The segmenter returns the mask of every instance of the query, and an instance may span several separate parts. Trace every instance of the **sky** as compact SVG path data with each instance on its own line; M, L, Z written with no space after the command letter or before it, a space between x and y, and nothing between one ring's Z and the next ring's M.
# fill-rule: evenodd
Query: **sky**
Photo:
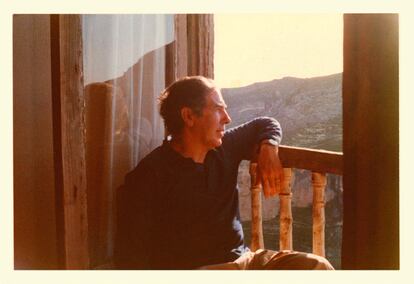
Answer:
M341 14L337 13L321 14L309 14L264 13L260 14L215 14L215 41L214 58L215 80L220 87L238 87L261 81L267 81L288 76L305 78L332 74L342 72L343 19Z

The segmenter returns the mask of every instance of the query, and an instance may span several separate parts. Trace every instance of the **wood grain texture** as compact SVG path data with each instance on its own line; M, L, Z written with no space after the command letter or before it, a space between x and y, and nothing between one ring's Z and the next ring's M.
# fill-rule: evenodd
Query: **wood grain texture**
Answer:
M175 39L172 45L167 48L167 85L182 77L187 76L200 75L214 79L214 28L213 15L209 14L176 14L174 19L175 29Z
M85 155L85 126L84 109L85 105L83 92L82 55L82 44L81 19L79 15L59 15L60 28L60 67L61 85L60 89L61 105L61 123L63 186L64 228L65 255L66 269L89 269L87 209Z
M279 194L280 202L280 237L279 244L280 250L292 250L293 248L292 234L293 228L293 222L291 202L292 202L291 182L292 178L292 168L284 168L284 177L281 194Z
M338 152L333 152L329 151L295 147L280 145L279 148L279 156L282 163L283 167L288 168L294 168L305 169L316 172L330 173L335 174L342 175L343 171L343 157L342 153Z
M176 75L176 79L183 77L188 75L188 67L187 69L188 61L188 49L187 36L188 38L187 31L187 15L175 15L175 32L176 54L175 61Z
M343 131L344 167L343 186L344 214L342 252L342 269L399 269L399 109L399 23L398 14L344 14L344 61L343 84Z
M57 269L61 268L59 261L58 231L56 227L58 216L55 204L55 185L58 181L55 176L54 134L52 93L51 50L51 38L50 15L13 14L13 21L13 220L13 243L8 244L14 247L14 269ZM1 236L5 236L4 229Z
M261 198L262 194L262 188L257 178L257 163L250 163L250 167L251 187L251 198L252 216L251 220L252 224L251 243L250 247L252 251L256 251L257 249L264 248L263 230L262 223L262 202Z
M321 256L325 256L325 190L327 182L326 174L313 172L312 175L313 201L313 208L312 212L313 222L313 253Z
M86 157L87 194L88 230L89 261L91 267L95 267L109 261L112 255L108 255L109 247L113 247L113 241L109 236L112 229L109 220L113 219L112 214L113 195L112 184L113 173L112 168L113 143L114 123L112 123L113 101L115 89L112 85L105 83L92 83L85 87L86 113L85 119L87 128L85 149Z
M202 75L209 78L214 78L214 27L214 16L211 14L187 14L187 50L188 48L187 58L188 62L187 67L187 71L188 75Z

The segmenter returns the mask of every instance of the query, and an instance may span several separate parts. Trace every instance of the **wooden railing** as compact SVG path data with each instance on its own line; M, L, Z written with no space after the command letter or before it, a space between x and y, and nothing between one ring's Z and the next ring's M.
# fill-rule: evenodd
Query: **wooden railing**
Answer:
M293 246L292 237L292 232L293 222L291 205L292 193L291 187L292 173L292 168L304 169L312 172L313 204L313 253L321 256L325 256L325 198L326 176L327 173L342 175L342 153L294 147L290 147L281 145L279 148L279 157L284 168L284 179L279 196L280 202L280 231L279 250L292 250ZM251 249L254 251L260 248L264 248L262 221L261 185L257 178L256 174L257 162L250 162L251 188L252 210L252 226Z

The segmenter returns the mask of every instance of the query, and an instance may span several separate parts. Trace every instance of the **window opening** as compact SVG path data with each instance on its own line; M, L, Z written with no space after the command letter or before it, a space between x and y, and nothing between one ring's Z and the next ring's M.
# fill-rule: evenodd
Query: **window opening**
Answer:
M215 80L222 89L232 121L228 128L233 127L258 116L273 116L281 123L283 130L283 145L342 152L342 60L343 20L341 14L216 14L214 20L215 32L214 68ZM293 250L312 252L312 189L310 171L295 169L292 182ZM342 233L342 176L328 174L325 195L325 238L326 256L336 268L340 268L340 256ZM279 201L276 197L263 201L263 224L265 247L269 249L279 249ZM250 244L250 220L251 216L249 162L243 161L239 169L240 211L246 236L246 243Z

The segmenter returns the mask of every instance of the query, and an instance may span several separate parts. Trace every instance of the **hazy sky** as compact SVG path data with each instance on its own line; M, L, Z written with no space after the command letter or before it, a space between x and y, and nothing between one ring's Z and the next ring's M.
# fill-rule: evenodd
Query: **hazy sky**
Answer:
M215 52L214 57L215 81L222 87L233 87L244 86L255 82L272 80L287 76L302 77L302 78L326 75L342 72L342 59L343 27L342 14L332 14L215 14Z

